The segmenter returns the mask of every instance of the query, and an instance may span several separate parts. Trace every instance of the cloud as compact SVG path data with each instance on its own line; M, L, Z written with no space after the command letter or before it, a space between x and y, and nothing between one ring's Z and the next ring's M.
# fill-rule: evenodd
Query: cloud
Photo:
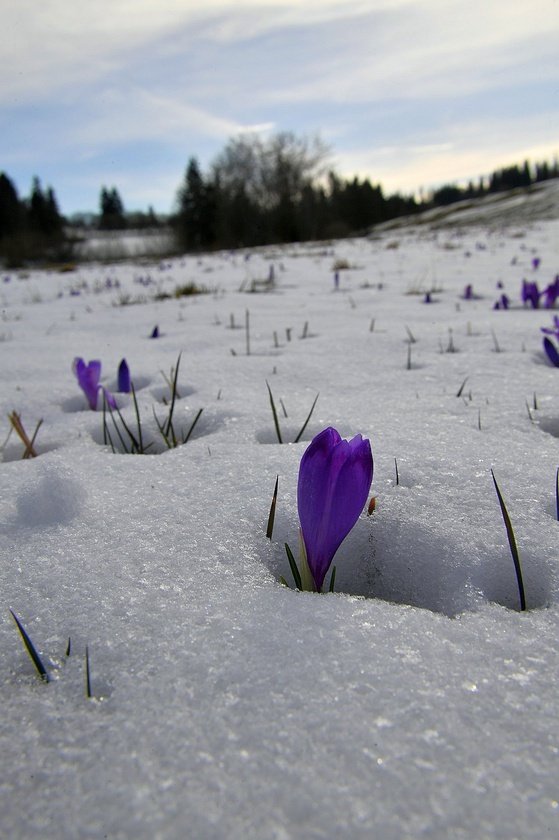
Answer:
M189 103L226 120L240 121L236 110L260 107L272 108L321 101L334 104L371 103L395 98L424 99L449 95L461 96L519 81L539 83L559 76L556 54L559 26L549 19L550 0L509 0L493 3L477 0L375 0L308 0L303 4L296 0L208 0L203 4L166 0L156 4L149 0L74 0L71 4L64 0L18 0L18 4L3 4L0 10L0 60L4 69L0 80L0 102L6 105L71 100L77 88L87 97L93 88L126 87L133 82L156 95L175 99L179 108Z
M203 109L130 85L125 87L109 88L99 91L91 105L87 123L73 132L70 141L92 145L99 144L106 145L157 139L175 144L180 137L189 134L199 134L209 137L220 138L239 133L244 127L238 122L217 116Z
M367 4L358 0L309 0L303 5L297 0L210 0L200 4L175 0L117 0L71 0L42 0L18 0L17 4L4 2L0 7L0 61L3 71L0 81L0 100L8 103L52 95L58 89L103 79L123 69L130 53L143 48L149 61L150 50L163 39L176 34L210 39L217 43L240 42L271 30L291 25L302 25L338 16L346 17ZM390 5L403 0L384 0Z
M72 4L64 0L20 0L0 6L0 60L4 69L0 81L0 101L13 103L48 97L77 84L103 83L126 71L131 60L135 65L139 51L150 65L161 44L182 55L188 64L188 51L204 41L219 59L219 48L238 46L241 61L243 48L264 61L267 55L258 53L258 40L266 47L281 41L285 68L295 60L300 69L301 84L281 87L281 67L278 67L275 101L301 101L326 94L335 99L394 95L394 87L407 88L410 95L437 95L451 84L479 83L487 69L514 58L516 47L532 42L531 51L551 56L546 73L558 72L552 46L557 43L558 25L550 21L550 0L511 0L489 3L478 0L380 0L287 0L206 0L205 4L171 0L118 0L73 0ZM252 93L257 95L263 79L256 75ZM263 65L265 78L269 68Z
M350 102L373 102L396 98L415 100L452 95L458 97L519 82L524 84L559 78L559 66L556 60L559 25L551 25L541 9L532 9L528 21L514 14L514 2L508 5L454 2L436 3L422 2L411 6L363 14L356 27L354 19L336 23L334 28L325 23L317 34L317 43L325 45L311 50L304 71L293 84L275 86L267 100L273 103L324 101L346 104ZM549 2L535 1L537 6L549 6Z
M339 171L347 178L357 174L362 178L374 176L374 183L381 183L386 194L398 191L410 194L421 187L428 189L445 183L475 181L481 176L508 165L522 164L525 159L533 163L551 159L559 153L559 117L543 115L534 119L529 126L522 116L500 119L496 118L479 121L457 121L441 132L423 132L409 138L411 142L373 147L369 145L338 154Z

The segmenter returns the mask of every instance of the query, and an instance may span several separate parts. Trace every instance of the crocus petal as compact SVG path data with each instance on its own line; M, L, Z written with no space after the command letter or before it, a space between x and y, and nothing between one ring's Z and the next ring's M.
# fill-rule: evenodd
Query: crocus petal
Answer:
M119 366L118 371L118 391L121 393L129 393L131 389L130 382L130 374L128 365L125 359L123 358Z
M521 295L521 298L524 303L530 303L533 308L538 308L539 304L540 294L537 283L523 280Z
M106 388L105 388L101 386L100 387L104 395L108 405L109 405L111 409L116 409L117 407L116 401Z
M555 337L559 340L559 318L556 314L553 319L553 327L547 328L540 328L544 334L551 335Z
M366 502L373 475L373 463L370 442L358 435L350 441L342 440L338 432L330 427L315 437L304 454L300 466L298 486L298 509L302 533L306 549L308 562L317 590L321 590L325 575L340 544L355 524Z
M86 367L85 363L83 359L79 357L75 357L72 364L72 369L79 381L79 379Z
M543 340L543 344L544 350L548 358L554 366L559 367L559 353L552 341L546 336Z
M545 308L553 308L557 299L559 296L559 276L557 276L551 284L544 290L543 294L545 298Z

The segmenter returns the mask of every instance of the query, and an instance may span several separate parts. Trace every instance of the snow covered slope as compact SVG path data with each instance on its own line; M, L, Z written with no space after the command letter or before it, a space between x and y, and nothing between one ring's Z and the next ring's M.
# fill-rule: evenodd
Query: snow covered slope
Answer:
M553 312L524 308L519 297L523 278L546 286L559 271L558 220L495 226L491 208L485 220L438 230L423 224L377 233L374 238L178 259L149 267L90 265L73 273L37 272L2 277L0 396L3 438L9 433L8 414L16 410L29 434L43 417L35 445L39 457L21 461L24 446L13 433L3 448L0 491L1 602L0 619L0 807L2 836L13 838L297 838L538 838L559 836L559 539L555 491L559 452L559 373L542 354L540 327L551 325ZM336 555L337 593L324 595L295 592L278 581L290 575L283 544L297 545L296 487L299 461L311 437L330 424L347 437L361 432L373 443L375 513L362 516ZM154 455L115 454L104 444L102 411L90 411L70 367L75 356L102 361L102 384L114 393L118 363L126 357L135 383L144 433ZM187 444L167 451L154 422L168 413L169 376L181 352L176 423L186 431L200 408L204 410ZM518 542L529 609L520 613L517 580L490 470L494 469ZM10 606L22 619L52 678L41 683L9 612ZM275 397L284 440L293 441L317 393L320 397L301 443L277 443L266 383ZM280 489L273 538L266 540L265 528L276 475ZM131 395L116 395L125 420L134 426L135 416ZM192 283L209 293L175 298L175 289ZM85 647L89 653L92 698L85 696ZM507 312L492 309L504 291L512 302ZM263 293L271 267L275 285Z

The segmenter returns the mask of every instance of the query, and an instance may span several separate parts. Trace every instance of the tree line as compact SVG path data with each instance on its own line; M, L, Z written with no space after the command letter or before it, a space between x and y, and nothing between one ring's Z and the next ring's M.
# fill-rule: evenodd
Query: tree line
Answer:
M286 132L277 134L266 140L250 135L233 138L213 163L208 173L202 173L197 159L193 157L189 160L184 179L177 196L177 209L173 222L181 248L187 251L265 245L275 243L337 238L361 231L385 220L418 211L419 207L414 198L397 195L385 198L380 185L372 185L368 179L343 180L326 166L330 151L317 139L301 138Z
M281 133L266 141L254 136L243 136L230 140L224 151L217 157L206 174L202 173L197 159L193 157L189 160L183 182L177 194L177 209L173 222L181 249L189 251L264 245L278 243L339 238L365 231L379 223L434 207L516 188L526 188L537 182L559 177L559 164L538 163L532 169L528 162L495 171L489 178L463 188L452 184L444 186L418 201L414 197L397 194L385 197L381 186L372 184L367 178L344 180L327 167L328 151L320 142L297 137L290 133Z
M16 266L27 260L49 257L58 259L64 247L64 219L60 213L54 191L49 185L44 191L37 176L33 179L30 197L21 201L13 182L2 172L0 176L0 255L8 266Z
M551 165L547 162L538 163L532 168L527 160L522 166L514 165L494 171L490 177L486 179L482 177L476 185L471 180L465 188L453 184L445 185L433 192L430 201L433 206L443 206L464 200L478 198L495 193L521 188L527 188L534 184L559 177L559 163L556 159Z
M463 187L450 183L419 199L398 194L385 196L380 184L372 184L369 179L342 179L328 165L331 151L317 138L301 137L289 132L282 132L265 139L255 135L244 135L231 139L206 172L202 171L196 156L188 161L184 178L177 191L174 213L165 221L173 226L179 251L198 251L339 238L363 232L379 223L427 209L510 189L526 188L535 183L559 177L558 161L508 166ZM69 221L61 215L53 188L43 189L38 178L34 177L29 197L20 199L13 183L5 173L0 173L0 259L9 267L36 260L55 261L72 259L72 237L69 233ZM84 214L73 223L113 231L153 227L161 223L151 207L147 213L127 212L117 189L104 186L100 189L98 214Z

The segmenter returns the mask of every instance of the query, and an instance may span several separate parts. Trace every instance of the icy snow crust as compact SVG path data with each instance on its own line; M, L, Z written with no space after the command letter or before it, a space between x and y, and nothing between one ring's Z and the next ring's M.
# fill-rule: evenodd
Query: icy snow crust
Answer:
M217 838L533 838L559 836L558 568L555 475L559 460L559 372L544 359L539 328L552 322L550 312L523 309L518 297L523 277L546 286L559 270L558 221L503 228L480 226L435 232L425 225L344 242L179 259L159 265L93 265L68 272L7 273L2 284L1 417L18 410L29 433L41 416L36 459L21 461L23 446L13 434L4 448L1 470L0 785L2 837ZM297 548L296 484L299 460L309 440L329 424L348 437L360 432L371 439L375 463L373 516L364 513L336 556L338 594L324 596L287 590L278 579L289 574L283 543ZM102 360L102 384L113 391L121 357L129 363L147 433L155 431L152 406L164 417L165 379L182 351L177 418L186 430L200 406L205 410L188 444L150 457L114 454L103 444L101 412L91 412L71 370L73 357ZM518 537L529 610L520 614L513 564L490 472L493 467ZM289 413L279 417L285 439L293 441L318 391L321 395L302 443L281 446L276 440L265 380ZM10 616L9 606L19 615L50 670L52 682L41 683ZM211 288L211 294L153 302L153 294L191 282ZM276 474L280 491L272 542L264 534ZM514 304L510 311L492 311L500 280ZM275 291L249 294L252 281L267 278L274 265ZM85 697L84 645L89 645L93 699ZM333 265L338 259L348 262L335 291ZM120 396L124 417L134 419L130 396ZM246 355L245 310L250 312L250 355ZM462 300L468 282L480 298ZM157 323L162 337L147 338Z

